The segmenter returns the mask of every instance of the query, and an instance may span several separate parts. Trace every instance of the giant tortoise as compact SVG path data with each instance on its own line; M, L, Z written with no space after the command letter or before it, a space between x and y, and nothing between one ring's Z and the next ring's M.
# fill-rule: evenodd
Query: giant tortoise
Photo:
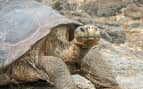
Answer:
M102 80L100 80L94 76L95 71L92 73L88 71L84 71L80 72L81 67L80 64L82 64L82 60L81 60L88 51L92 47L98 43L100 36L99 32L97 27L92 25L83 25L80 23L73 20L67 18L61 15L56 11L49 7L36 2L31 0L11 0L1 8L0 15L0 86L6 85L12 83L16 83L14 84L20 83L40 80L38 79L45 80L53 85L58 89L77 89L71 77L71 73L85 73L89 75L92 74L91 78L87 77L89 79L94 83L103 86L103 88L108 88L117 89L118 85L111 80L106 78L106 84L104 80L103 83L97 82L98 80L102 82ZM94 69L94 67L91 68ZM4 0L7 1L9 0Z

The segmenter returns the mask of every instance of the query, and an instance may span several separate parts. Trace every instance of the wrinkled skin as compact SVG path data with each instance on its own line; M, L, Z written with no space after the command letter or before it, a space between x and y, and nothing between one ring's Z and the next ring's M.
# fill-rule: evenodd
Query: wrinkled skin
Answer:
M103 88L110 89L119 89L117 83L116 85L116 81L111 80L113 79L100 78L100 76L96 76L96 72L95 68L96 66L92 63L90 67L86 65L89 61L92 62L96 62L95 60L91 59L92 60L89 59L86 61L81 60L87 53L90 49L92 47L97 44L100 38L100 35L98 30L97 27L90 25L81 26L77 28L74 32L74 34L69 33L67 29L69 28L64 25L63 26L57 27L47 36L39 41L24 55L16 61L1 71L0 78L0 85L6 85L12 83L17 83L15 84L32 81L36 81L40 79L45 80L50 83L54 85L56 89L77 89L71 77L71 74L76 73L80 73L95 84L95 88L97 86L103 86L96 88L105 89ZM72 36L70 35L74 35L74 39L73 37L71 42L69 40ZM107 84L104 80L106 80Z

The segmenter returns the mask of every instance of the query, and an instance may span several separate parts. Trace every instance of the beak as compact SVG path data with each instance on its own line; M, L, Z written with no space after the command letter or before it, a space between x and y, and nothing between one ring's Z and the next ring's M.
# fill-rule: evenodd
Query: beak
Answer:
M91 36L90 37L89 35L88 40L92 41L96 39L95 37Z

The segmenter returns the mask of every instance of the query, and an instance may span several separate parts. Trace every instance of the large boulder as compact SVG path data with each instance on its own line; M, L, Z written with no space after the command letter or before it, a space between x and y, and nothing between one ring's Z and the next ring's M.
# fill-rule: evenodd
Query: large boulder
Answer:
M109 69L108 66L111 67L112 67L112 72L116 78L117 81L122 89L141 89L143 86L143 75L142 77L143 71L143 51L136 50L127 46L126 44L119 45L111 44L111 43L107 41L102 39L100 42L100 45L92 48L90 52L89 52L85 58L88 59L94 58L95 61L96 59L96 67L98 75L100 75L108 77L109 74L107 74L108 72L107 69ZM102 57L102 60L97 59L100 57ZM108 65L106 64L109 63ZM106 70L107 72L105 72ZM103 62L100 62L101 61ZM105 63L106 62L108 63Z
M79 89L95 89L94 85L88 80L85 78L77 74L73 75L72 76L72 77L74 81L78 88Z

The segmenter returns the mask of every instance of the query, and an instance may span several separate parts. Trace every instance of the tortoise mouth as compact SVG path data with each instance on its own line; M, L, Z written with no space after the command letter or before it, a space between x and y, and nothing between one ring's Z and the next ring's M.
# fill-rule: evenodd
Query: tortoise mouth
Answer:
M101 39L100 38L100 36L99 36L93 35L95 36L79 36L78 40L79 39L86 41L93 41Z

